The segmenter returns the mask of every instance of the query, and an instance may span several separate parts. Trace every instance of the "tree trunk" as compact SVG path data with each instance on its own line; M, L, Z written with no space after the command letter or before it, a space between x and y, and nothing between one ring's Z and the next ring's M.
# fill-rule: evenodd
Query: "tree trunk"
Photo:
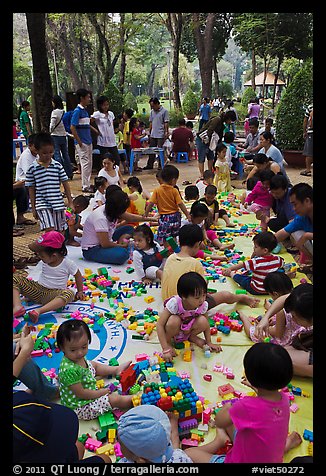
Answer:
M203 33L201 32L200 15L199 13L192 13L192 19L193 17L195 39L198 55L201 79L202 83L202 97L210 97L212 89L213 53L213 32L215 20L215 13L207 13L206 25Z
M182 13L167 13L166 25L170 33L173 47L172 75L173 91L173 97L174 107L177 109L181 109L180 91L179 82L179 54L181 37L182 29Z
M275 75L274 84L274 88L272 102L272 106L273 110L275 106L275 99L277 83L279 75L281 65L282 61L283 58L280 56L278 56L277 70Z
M154 93L154 86L155 74L157 65L154 63L151 64L151 69L148 80L147 92L149 96L153 97Z
M215 57L214 56L213 64L214 82L214 93L215 97L219 97L219 75L217 67L217 61Z
M253 90L256 91L255 77L256 75L256 63L255 52L253 48L251 57L252 65L252 76L251 81Z
M126 68L126 63L125 42L125 13L120 13L120 29L119 33L120 37L120 41L121 61L120 68L119 87L120 91L123 95L124 91L125 76Z
M35 107L36 117L33 117L34 132L48 131L52 109L52 105L51 101L53 94L49 70L45 37L45 13L26 13L27 26L29 37L33 66L34 92L33 103Z

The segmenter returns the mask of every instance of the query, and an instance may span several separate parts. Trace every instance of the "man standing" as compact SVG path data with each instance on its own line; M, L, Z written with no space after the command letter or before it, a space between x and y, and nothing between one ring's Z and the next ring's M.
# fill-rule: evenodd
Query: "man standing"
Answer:
M162 107L158 98L154 98L149 102L152 108L150 113L149 122L150 120L149 131L150 138L149 143L149 147L157 147L162 148L165 141L169 135L169 115L167 110L163 106ZM155 161L155 154L150 154L146 165L142 170L148 170L152 169ZM161 165L159 161L159 168L161 168Z
M186 127L186 123L185 119L179 119L179 127L173 130L171 140L173 144L172 151L176 154L179 152L187 152L190 159L190 149L191 147L190 142L192 145L194 140L192 131Z
M71 121L71 133L74 135L76 152L79 158L81 167L82 191L85 192L93 192L93 188L91 186L92 160L92 145L91 128L97 134L99 133L94 127L90 125L90 117L86 108L91 102L91 92L85 89L78 89L76 93L78 101L79 102L73 113Z

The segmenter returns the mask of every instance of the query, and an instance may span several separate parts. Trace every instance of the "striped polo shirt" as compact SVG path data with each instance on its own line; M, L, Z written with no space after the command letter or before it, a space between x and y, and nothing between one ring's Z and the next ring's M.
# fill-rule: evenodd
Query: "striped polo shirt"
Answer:
M268 274L276 271L284 265L284 259L276 255L268 255L260 257L255 257L244 262L244 268L248 271L252 271L251 286L254 290L261 293L266 294L266 291L263 285L264 280L267 275Z
M309 121L311 112L313 109L313 104L309 104L305 111L305 116L308 120L307 125L307 133L313 133L313 121Z
M86 109L82 105L78 104L74 110L72 115L71 124L76 127L77 133L81 140L81 142L88 145L92 143L91 131L90 126L90 118L88 113ZM78 142L75 140L75 145Z
M60 163L52 159L48 167L39 164L37 160L34 161L26 173L26 179L25 186L30 187L35 187L35 195L36 199L35 206L36 210L47 209L51 209L54 211L64 210L65 206L64 201L61 194L60 187L61 182L67 181L68 179L63 167Z

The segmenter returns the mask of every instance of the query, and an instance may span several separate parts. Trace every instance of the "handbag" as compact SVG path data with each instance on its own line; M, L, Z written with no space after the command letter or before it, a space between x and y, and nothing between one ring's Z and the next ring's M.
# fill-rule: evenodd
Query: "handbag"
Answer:
M199 138L201 139L203 143L208 144L210 142L209 137L207 131L208 130L206 130L202 131L202 132L198 134Z

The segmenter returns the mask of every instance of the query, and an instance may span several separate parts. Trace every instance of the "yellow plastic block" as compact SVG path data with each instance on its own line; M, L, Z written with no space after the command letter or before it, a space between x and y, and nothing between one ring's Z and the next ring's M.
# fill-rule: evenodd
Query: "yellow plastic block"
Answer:
M43 324L39 324L37 327L38 331L39 331L45 328L45 325Z
M110 443L103 445L95 450L97 455L106 454L107 456L115 454L114 453L114 449L113 444Z
M137 323L135 322L131 324L128 326L129 331L130 330L136 330L137 326Z
M103 379L100 379L96 381L96 387L99 389L104 387L105 383Z
M93 271L89 268L85 268L84 270L84 274L87 276L91 275L92 273L93 275Z
M187 417L191 416L192 412L191 414L191 410L186 410L185 413L185 417Z
M109 443L113 443L115 441L116 435L116 429L109 429L108 432L108 441Z
M92 284L87 284L87 287L91 290L96 290L96 286L95 286Z
M145 302L147 303L151 303L155 301L154 297L152 296L146 296L144 299Z
M90 318L86 317L85 316L82 320L87 324L90 322Z
M192 358L192 354L191 350L188 350L184 352L183 357L183 361L190 362L191 362Z

